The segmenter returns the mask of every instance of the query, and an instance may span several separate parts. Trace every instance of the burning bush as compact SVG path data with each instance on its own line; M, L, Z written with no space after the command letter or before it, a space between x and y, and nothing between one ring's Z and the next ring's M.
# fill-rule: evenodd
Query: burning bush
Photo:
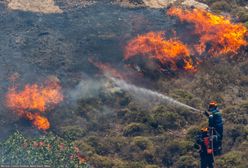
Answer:
M192 70L194 69L191 58L190 57L190 50L180 41L176 39L172 39L166 40L163 32L149 32L149 33L142 35L138 36L130 41L128 43L125 49L124 57L127 60L135 56L141 55L139 56L145 57L149 59L153 59L158 61L162 64L164 64L169 65L172 69L176 70L179 68L182 68L186 70ZM179 62L182 62L183 65L180 67Z
M6 96L6 104L8 108L14 111L20 116L25 118L28 120L32 121L33 125L37 127L38 129L42 130L46 130L50 128L50 124L47 118L43 116L44 113L48 108L53 106L63 101L63 96L61 92L61 88L58 81L54 80L47 80L44 85L32 84L33 85L27 84L22 91L18 91L16 86L15 85L9 88L8 92Z
M195 47L199 54L201 54L206 51L211 55L216 56L223 54L232 53L237 53L238 49L242 46L248 45L245 38L247 31L246 27L241 24L237 24L231 23L230 18L226 18L222 16L215 15L211 13L204 10L198 9L188 10L184 10L180 8L170 8L167 13L172 16L176 16L182 21L193 23L195 27L194 33L199 36L199 43Z
M176 16L183 22L187 22L194 25L194 29L192 30L192 39L194 38L198 39L196 43L194 40L189 41L185 44L181 41L182 37L177 37L166 39L164 32L150 32L136 37L129 41L126 46L124 52L125 61L135 57L142 57L149 60L147 62L139 59L138 65L142 66L140 71L145 72L147 66L149 70L156 69L160 69L160 72L174 72L181 69L196 72L196 66L206 60L201 58L217 57L218 56L230 54L236 54L241 47L247 45L246 36L248 31L244 25L231 22L229 17L219 16L204 10L200 9L185 10L180 8L173 8L168 9L168 15L172 16ZM151 64L152 61L158 63L157 65ZM145 66L141 63L144 62Z

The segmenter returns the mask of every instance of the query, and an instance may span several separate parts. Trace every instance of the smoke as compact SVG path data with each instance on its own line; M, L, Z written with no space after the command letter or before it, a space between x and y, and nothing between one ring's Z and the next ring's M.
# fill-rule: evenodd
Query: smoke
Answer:
M150 90L148 89L135 86L136 85L129 84L123 80L121 80L111 77L109 77L109 79L122 89L126 91L130 94L136 99L140 99L144 100L145 99L148 101L154 101L162 103L166 103L171 106L176 106L181 107L195 111L201 111L201 110L194 108L178 101L172 98L155 91Z
M67 94L69 95L69 98L73 101L79 100L82 99L86 99L93 98L99 96L100 92L104 85L104 79L95 79L87 78L89 79L84 79L80 81L78 85L73 89L69 90Z

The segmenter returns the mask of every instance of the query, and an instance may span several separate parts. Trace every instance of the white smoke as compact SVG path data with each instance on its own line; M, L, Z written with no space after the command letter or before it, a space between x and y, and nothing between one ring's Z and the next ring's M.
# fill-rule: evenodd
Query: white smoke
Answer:
M100 91L103 86L103 81L102 79L98 80L94 79L87 79L80 81L80 83L73 89L69 91L69 97L73 100L86 99L95 97L99 95Z
M126 91L135 98L140 99L152 101L152 100L157 102L166 103L169 105L179 106L185 108L195 111L202 111L185 104L178 101L172 98L155 91L150 90L145 88L138 87L132 84L128 84L126 81L117 79L112 77L108 77L111 81L117 85L117 86Z

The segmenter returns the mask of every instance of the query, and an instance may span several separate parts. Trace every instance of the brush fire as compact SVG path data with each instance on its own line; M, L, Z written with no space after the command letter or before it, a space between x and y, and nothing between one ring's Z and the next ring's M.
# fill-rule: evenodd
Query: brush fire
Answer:
M19 116L31 121L33 125L39 129L40 130L46 130L50 128L50 124L48 120L44 115L44 113L48 111L46 110L56 105L62 101L63 101L63 96L61 91L61 87L58 81L58 80L53 79L49 79L49 80L40 85L36 84L29 84L25 85L22 91L19 91L15 85L9 88L8 92L6 96L6 104L8 108L12 110Z
M163 32L149 32L149 33L142 35L139 36L131 40L126 46L124 56L126 60L129 59L134 56L139 55L146 57L146 58L158 60L160 63L165 64L170 64L172 69L174 70L178 69L177 62L181 60L184 64L183 68L186 70L192 70L194 69L191 58L190 57L190 51L187 46L180 41L176 39L172 39L166 40Z
M157 61L163 66L168 67L170 70L175 71L182 69L188 71L195 72L197 69L197 65L203 62L201 55L202 56L215 57L220 56L226 54L236 54L241 46L246 46L247 44L246 38L247 32L247 28L241 24L236 24L231 22L230 18L226 18L222 16L215 15L207 11L201 9L197 9L189 10L178 8L170 8L167 13L170 16L177 16L180 21L189 23L194 25L194 29L192 30L191 34L197 36L199 40L190 44L184 43L182 39L176 36L175 30L172 30L175 37L167 40L164 32L150 32L145 34L139 35L128 42L124 50L124 59L129 60L137 56ZM182 27L180 31L183 31Z
M195 29L193 33L199 36L199 44L195 45L195 47L199 54L206 52L213 56L217 56L223 54L233 53L237 53L240 47L247 45L247 41L245 39L247 32L247 28L241 24L237 24L231 23L230 18L226 18L222 16L215 15L211 13L204 10L198 9L188 10L184 10L180 8L172 8L168 10L167 14L171 16L177 16L182 22L186 22L194 24Z

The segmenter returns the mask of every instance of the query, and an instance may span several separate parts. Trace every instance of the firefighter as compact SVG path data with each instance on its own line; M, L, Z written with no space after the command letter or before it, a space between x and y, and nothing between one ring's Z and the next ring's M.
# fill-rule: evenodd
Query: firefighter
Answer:
M201 164L201 168L214 168L214 163L213 146L211 140L209 137L209 129L207 128L202 128L200 133L198 133L196 141L195 148L199 150Z
M216 152L215 150L216 155L220 155L222 150L222 146L223 130L223 124L222 115L218 108L217 102L214 101L209 103L208 111L209 112L205 111L205 115L208 117L209 121L209 128L213 128L214 129L213 132L214 132L213 134L217 135L217 143L215 144L217 149L216 148Z

